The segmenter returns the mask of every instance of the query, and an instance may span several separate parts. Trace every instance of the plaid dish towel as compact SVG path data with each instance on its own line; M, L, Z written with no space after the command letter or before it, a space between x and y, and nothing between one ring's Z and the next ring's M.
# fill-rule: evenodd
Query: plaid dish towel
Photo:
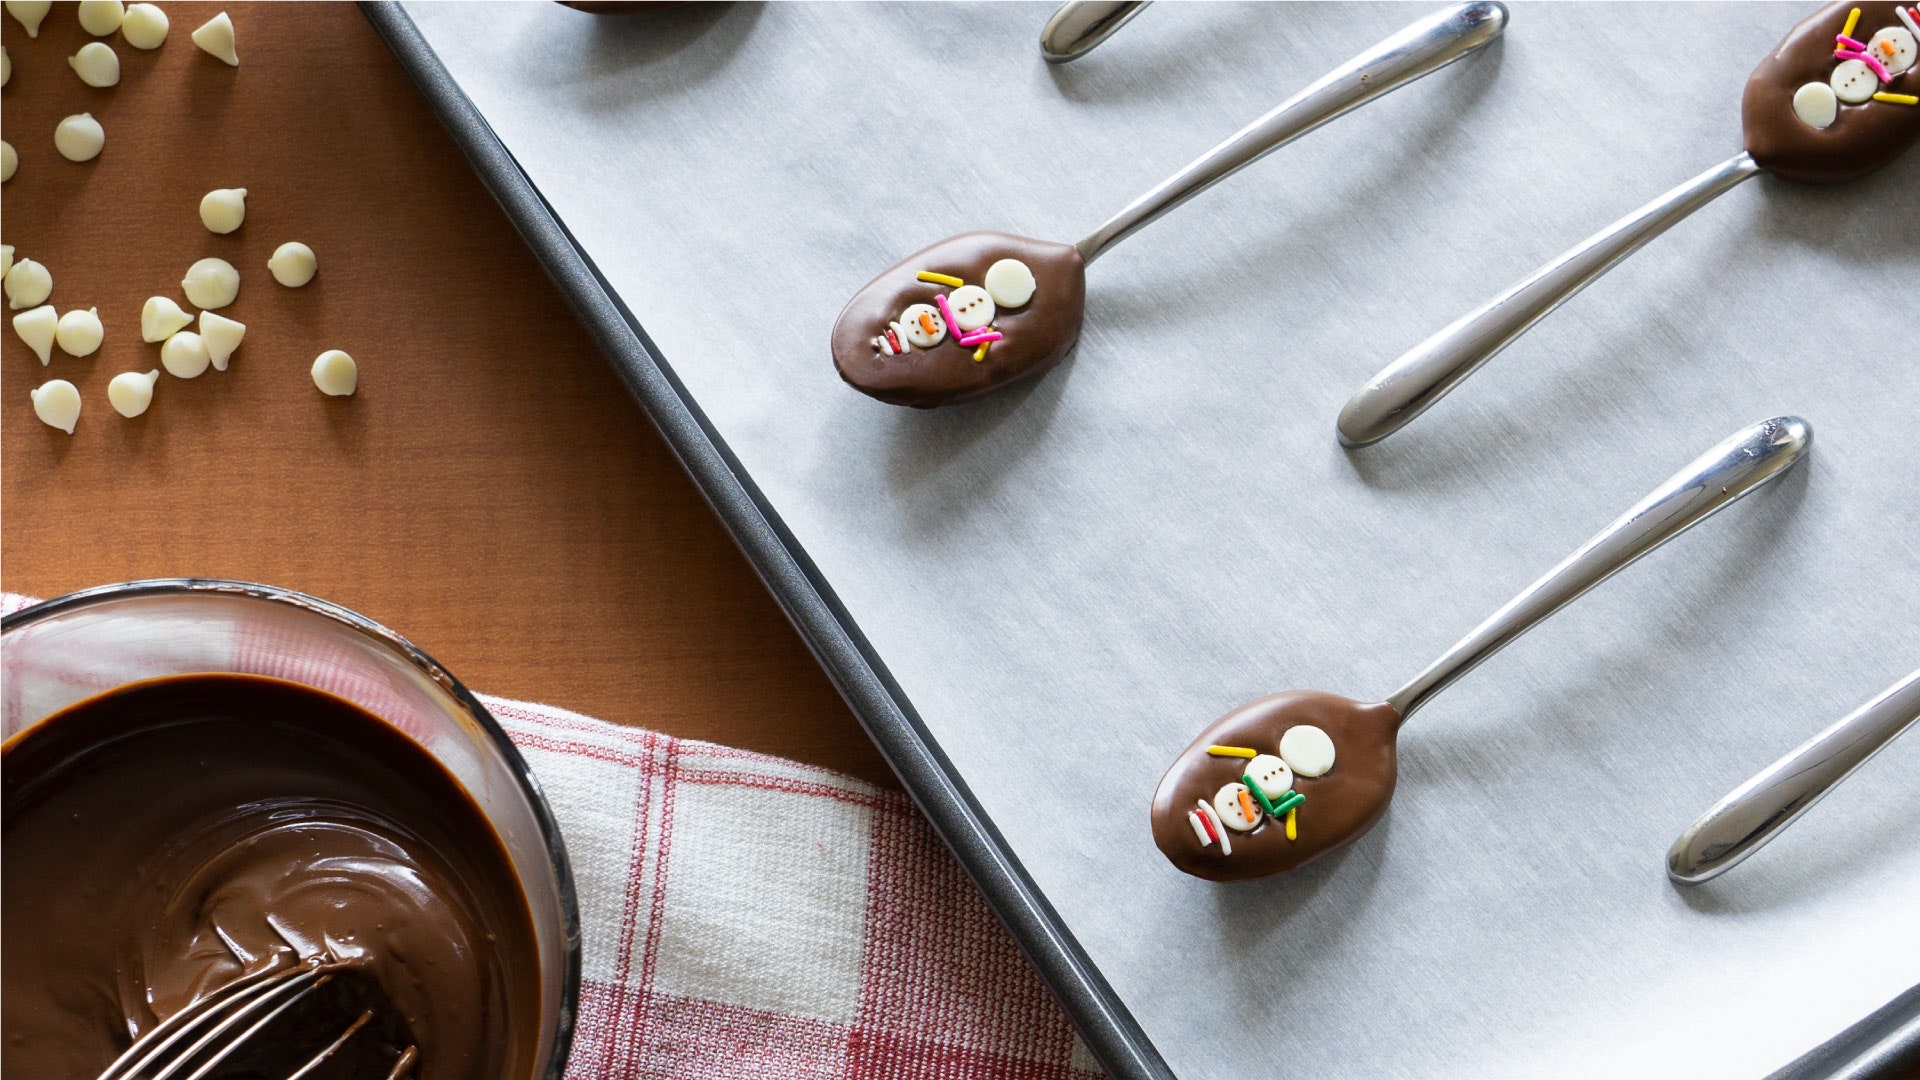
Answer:
M549 706L481 696L530 763L554 808L574 868L582 935L583 981L567 1080L812 1080L1093 1080L1103 1075L1031 967L908 798L819 767L607 723ZM32 602L9 593L0 606L9 613Z

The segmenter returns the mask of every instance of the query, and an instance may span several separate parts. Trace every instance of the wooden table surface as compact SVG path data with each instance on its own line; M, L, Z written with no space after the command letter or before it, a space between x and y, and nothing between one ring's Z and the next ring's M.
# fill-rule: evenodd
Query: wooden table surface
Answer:
M65 62L86 40L71 3L57 3L34 40L9 16L1 35L14 67L0 100L0 133L19 153L19 173L0 190L0 239L51 269L57 309L98 307L107 331L102 349L82 360L56 352L49 368L9 329L0 348L0 586L40 597L126 579L190 575L272 582L334 600L400 631L479 691L552 703L618 722L785 755L894 785L891 773L700 496L364 18L350 3L229 3L242 66L232 69L194 47L188 35L223 5L162 3L173 27L163 48L147 53L106 38L122 60L121 84L102 90L83 85ZM239 299L222 313L249 327L229 370L184 381L162 373L150 412L127 421L109 407L104 390L114 373L157 368L159 346L141 342L138 315L147 296L167 295L191 310L178 285L188 265L205 256L225 257L242 272ZM36 420L27 391L55 376L79 386L84 410L71 437ZM58 157L51 136L61 116L90 111L106 128L105 152L84 165ZM312 358L329 347L347 350L359 362L360 390L352 399L324 398L308 378ZM229 236L210 235L197 216L200 195L216 187L248 188L246 225ZM318 253L319 275L303 289L281 288L264 269L275 246L297 238Z

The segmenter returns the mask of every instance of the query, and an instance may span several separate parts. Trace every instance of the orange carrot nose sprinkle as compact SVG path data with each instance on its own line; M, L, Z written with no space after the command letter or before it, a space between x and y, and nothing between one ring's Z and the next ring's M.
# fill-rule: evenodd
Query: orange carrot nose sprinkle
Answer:
M1883 53L1890 57L1894 56L1897 52L1896 48L1892 42L1884 39L1880 44Z
M930 336L936 332L931 316L923 312L918 317L919 324L925 333Z

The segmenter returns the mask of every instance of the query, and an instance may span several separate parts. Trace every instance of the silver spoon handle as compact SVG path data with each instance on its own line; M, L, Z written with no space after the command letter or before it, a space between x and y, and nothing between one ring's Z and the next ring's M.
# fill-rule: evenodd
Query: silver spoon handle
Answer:
M1735 789L1712 807L1678 838L1668 854L1668 874L1676 883L1692 885L1710 880L1741 862L1802 815L1837 785L1920 717L1920 671L1915 671Z
M1533 325L1636 250L1724 192L1762 171L1745 152L1678 186L1621 219L1403 354L1359 389L1344 406L1337 421L1339 440L1348 447L1360 447L1382 440L1413 420Z
M1076 245L1088 264L1114 244L1200 192L1284 144L1358 106L1444 66L1498 38L1508 19L1506 8L1495 0L1473 0L1448 7L1412 24L1340 66L1210 150L1172 176L1128 205Z
M1797 417L1783 415L1740 430L1686 466L1460 640L1440 658L1386 700L1404 720L1437 693L1555 611L1657 547L1790 468L1809 448L1813 434L1807 422Z
M1055 11L1043 28L1040 39L1041 51L1046 62L1058 64L1070 62L1092 51L1147 5L1148 0L1069 0Z

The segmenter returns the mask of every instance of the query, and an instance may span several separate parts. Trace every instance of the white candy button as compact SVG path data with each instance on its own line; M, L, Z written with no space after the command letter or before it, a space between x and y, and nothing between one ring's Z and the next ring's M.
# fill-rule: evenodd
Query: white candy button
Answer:
M213 190L204 195L200 203L199 211L202 222L209 231L218 234L229 234L243 225L246 210L245 203L247 189L243 188Z
M197 377L206 371L210 363L210 358L203 339L197 333L183 330L169 337L161 349L161 362L166 371L178 378L189 379Z
M0 183L10 181L17 171L18 159L17 152L10 142L0 140Z
M177 303L166 297L155 296L146 300L141 313L141 328L143 341L151 343L164 341L176 332L192 323L193 318L181 309Z
M9 53L4 46L0 46L0 86L4 86L10 81L12 64Z
M1857 59L1849 59L1841 62L1830 75L1829 83L1840 101L1852 104L1858 104L1871 100L1873 94L1878 91L1880 85L1877 76L1869 66Z
M50 273L45 266L30 259L22 258L7 271L4 281L4 289L11 308L16 310L40 305L45 302L51 292L52 280Z
M149 50L157 48L164 42L170 27L169 19L159 7L150 3L135 3L127 6L120 30L124 40L136 49Z
M1035 290L1036 284L1033 273L1025 263L1015 259L1002 259L992 264L985 273L984 284L986 290L997 305L1008 308L1017 308L1027 303Z
M57 324L56 340L61 350L76 358L88 356L97 350L102 343L104 330L96 307L85 310L70 311L60 317Z
M995 302L985 289L975 285L964 285L954 290L947 299L960 332L970 332L990 324L996 313Z
M277 282L288 287L301 287L311 281L317 271L317 258L309 246L298 242L288 242L280 245L266 265Z
M1322 776L1332 768L1335 758L1335 747L1330 737L1323 729L1310 725L1296 725L1283 734L1280 743L1280 754L1297 775L1310 778Z
M930 304L914 304L904 309L898 321L906 330L909 343L920 348L930 348L945 338L947 331L945 321L936 307Z
M55 379L47 382L30 392L36 415L48 425L64 431L70 435L74 432L81 409L81 400L78 390L72 383L65 380Z
M96 37L109 36L120 28L125 16L125 7L121 0L82 0L78 5L78 19L84 30Z
M207 350L213 368L218 371L226 371L229 358L242 341L247 328L244 324L209 311L202 311L199 316L199 333Z
M192 304L203 309L216 309L231 304L237 296L240 280L238 271L227 261L217 258L203 258L192 265L182 282L183 292Z
M116 375L108 384L107 392L111 406L124 417L131 418L141 415L149 408L160 372L156 369L145 373L127 372Z
M4 275L9 272L14 264L14 257L15 249L12 245L0 244L0 280L4 280Z
M1252 830L1264 815L1257 804L1253 804L1249 793L1249 801L1253 806L1253 816L1249 819L1239 800L1240 793L1247 791L1246 787L1237 781L1222 787L1216 794L1212 804L1218 819L1231 829L1243 832Z
M228 64L237 67L239 63L235 47L235 35L233 26L227 14L224 10L192 33L191 38L198 47Z
M1293 787L1293 771L1282 758L1267 754L1261 754L1248 761L1245 772L1251 777L1270 801L1277 801Z
M92 42L81 47L75 55L69 58L69 64L84 83L94 88L106 88L117 84L120 78L120 63L116 53L106 43Z
M50 363L51 353L57 334L58 317L53 306L48 303L13 316L12 323L16 333L36 354L44 367Z
M1793 106L1796 116L1803 122L1816 129L1826 129L1837 119L1838 99L1834 91L1826 82L1810 82L1800 87L1794 95Z
M55 147L61 155L71 161L84 162L97 157L104 147L104 129L89 113L66 116L58 125L54 134Z
M328 350L316 358L311 370L311 375L316 386L324 393L331 396L347 396L353 394L357 387L357 365L346 352L338 350Z
M26 30L30 38L37 38L39 29L51 6L49 0L6 0L5 7L8 13L14 16Z
M1882 63L1890 75L1898 75L1913 67L1920 52L1920 45L1911 31L1904 27L1895 26L1880 29L1869 42L1866 53ZM1886 45L1891 45L1892 51L1887 51Z

